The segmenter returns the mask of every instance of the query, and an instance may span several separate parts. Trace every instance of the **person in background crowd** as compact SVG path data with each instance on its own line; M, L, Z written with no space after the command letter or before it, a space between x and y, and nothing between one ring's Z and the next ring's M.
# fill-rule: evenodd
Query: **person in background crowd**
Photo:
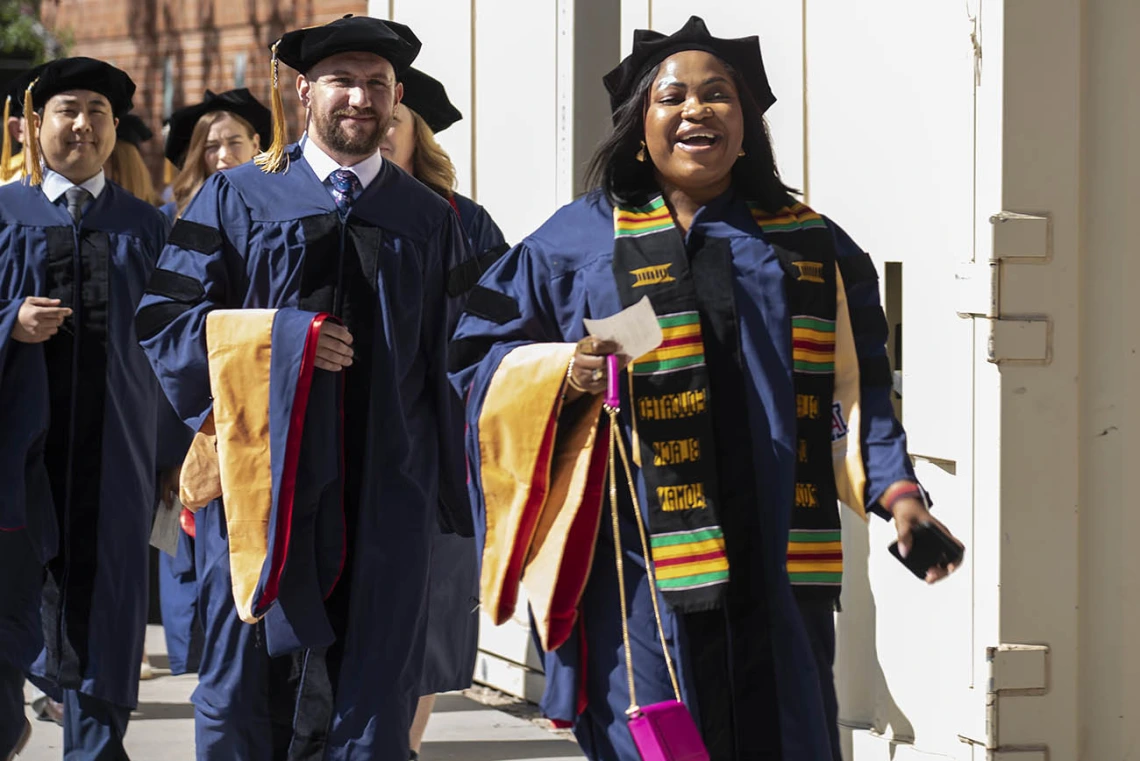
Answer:
M271 112L244 87L216 94L208 89L202 102L177 110L170 117L164 156L180 170L173 183L173 200L161 208L172 221L183 213L207 179L216 172L239 166L251 160L271 140Z
M127 757L122 742L137 698L146 614L148 537L155 489L159 386L138 344L130 315L140 300L167 234L159 212L107 180L102 167L114 148L117 119L130 110L135 86L125 73L102 61L71 57L48 63L31 82L24 97L26 182L0 187L0 431L0 481L6 485L0 496L0 684L0 758L12 756L28 738L21 687L25 673L64 703L64 757L66 761L119 761Z
M103 169L107 179L117 184L132 195L154 206L158 206L158 197L154 190L149 171L142 158L139 148L145 142L153 138L153 134L140 117L130 112L120 117L117 125L115 146ZM152 679L154 675L153 668L144 649L140 671L140 679L144 681Z
M203 101L174 111L165 128L164 155L169 166L181 168L172 183L172 200L161 207L161 211L172 222L186 209L207 178L216 172L238 166L251 160L271 137L271 113L246 88L216 94L207 89ZM196 533L193 512L183 508L179 517L181 530L178 549L175 558L160 552L159 563L160 602L171 673L175 675L197 671L201 656L202 633L197 614L198 600L197 578L194 566L194 538Z
M194 614L192 574L193 569L192 530L192 515L181 510L180 521L184 531L180 536L179 555L173 559L164 552L158 552L159 565L160 605L171 673L177 675L193 669L186 668L194 624ZM143 161L140 151L142 144L153 138L153 133L137 115L127 113L119 121L115 148L104 168L109 180L114 181L137 198L156 206L161 202L154 189L149 170ZM177 470L189 444L191 432L181 424L164 395L160 395L160 428L168 434L158 441L158 468L161 477L156 509L169 509L170 496L177 491ZM182 564L190 569L190 601L178 605L187 595L178 596L183 582L179 573ZM144 650L140 679L145 681L154 678L154 671ZM190 537L186 535L187 516L191 527ZM173 606L164 604L169 598L176 601Z
M24 170L24 157L22 153L22 145L24 129L23 104L25 93L28 86L38 75L45 65L41 64L17 76L9 83L3 106L4 133L0 139L0 186L22 178Z
M136 197L154 206L160 205L160 198L154 187L150 172L143 160L140 150L141 145L154 137L153 133L139 116L132 113L123 115L120 119L116 132L116 145L104 168L107 178L119 185Z
M547 657L543 711L553 719L572 721L579 744L590 759L639 760L627 721L634 681L639 706L683 698L713 759L831 760L832 750L815 661L785 568L794 506L846 504L894 519L902 548L911 547L913 528L931 517L907 455L905 434L892 412L882 319L853 319L881 312L872 261L838 226L797 201L778 176L763 114L773 102L756 37L721 39L695 16L672 36L638 29L631 54L605 78L615 127L591 163L594 191L568 205L492 267L472 293L452 344L453 381L467 404L468 450L475 514L483 519L482 604L495 621L510 616L521 563L529 569L522 578ZM655 311L665 341L643 357L622 357L620 437L632 445L633 475L617 467L618 505L603 500L606 446L598 424L607 383L606 355L619 353L615 343L587 336L582 319L612 316L646 297ZM629 652L624 644L622 607L628 596ZM647 523L649 559L644 554L640 522ZM625 568L621 595L615 553ZM932 569L933 581L954 569ZM644 508L636 514L631 487Z
M430 547L439 522L470 532L458 402L446 376L448 328L455 316L446 294L447 274L469 255L458 219L447 202L383 158L378 151L403 90L397 81L416 56L421 44L406 26L369 17L347 17L322 26L289 32L272 46L274 73L279 61L297 70L296 92L308 111L307 130L298 145L286 146L281 94L274 93L274 140L256 162L213 174L180 215L136 318L140 340L180 417L200 434L181 473L183 494L210 468L190 468L192 458L217 462L216 489L200 492L211 500L195 514L199 604L206 637L194 700L199 759L408 759L410 726L421 687Z
M442 83L412 67L401 76L405 95L393 112L392 123L380 148L382 155L447 200L458 215L471 250L471 258L449 275L448 296L461 300L477 282L480 275L509 249L501 232L484 207L455 191L456 171L448 155L434 137L463 117L449 100ZM474 540L441 530L433 538L429 573L427 645L421 694L411 732L412 759L417 758L437 694L469 687L473 676L478 642L478 563Z

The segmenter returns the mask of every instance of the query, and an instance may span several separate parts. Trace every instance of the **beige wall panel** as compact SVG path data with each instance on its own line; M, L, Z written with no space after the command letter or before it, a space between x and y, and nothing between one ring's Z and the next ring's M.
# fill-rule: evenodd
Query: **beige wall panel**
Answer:
M1004 88L1002 179L1003 207L1012 211L1050 211L1053 215L1053 262L1042 266L1022 265L1024 272L1012 272L1003 282L1002 301L1013 309L1048 314L1053 320L1052 359L1048 367L1002 365L1001 598L1000 636L1005 643L1047 643L1051 648L1049 692L1045 696L1002 701L1001 724L1003 743L1048 743L1053 758L1077 758L1077 697L1078 521L1078 332L1080 135L1081 3L1076 0L1006 0L1003 44Z
M1080 640L1080 759L1124 759L1140 744L1140 658L1135 647L1140 638L1140 556L1135 547L1140 534L1140 514L1135 505L1135 469L1140 457L1140 410L1136 390L1140 377L1139 302L1134 294L1140 279L1140 249L1133 222L1140 199L1140 148L1137 143L1140 106L1135 77L1140 68L1137 34L1140 30L1140 4L1097 0L1085 4L1082 150L1081 341Z

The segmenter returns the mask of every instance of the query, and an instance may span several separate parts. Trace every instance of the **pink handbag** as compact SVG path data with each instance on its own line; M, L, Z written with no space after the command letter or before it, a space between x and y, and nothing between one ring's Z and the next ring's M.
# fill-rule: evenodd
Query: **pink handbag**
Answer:
M605 408L610 417L609 484L612 524L621 610L621 619L630 703L627 713L629 730L642 761L709 761L709 755L696 725L681 698L674 665L667 647L659 606L655 573L651 560L647 536L618 419L620 404L617 357L613 354L607 358L608 389L605 398ZM633 666L631 657L618 510L615 449L619 452L627 479L641 540L657 628L675 699L643 707L637 705Z

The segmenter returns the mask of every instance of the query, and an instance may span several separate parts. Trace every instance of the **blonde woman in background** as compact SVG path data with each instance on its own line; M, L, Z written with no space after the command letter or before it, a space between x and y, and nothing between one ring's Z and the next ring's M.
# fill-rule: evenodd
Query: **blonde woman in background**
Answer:
M172 221L181 216L209 176L216 172L232 168L248 162L270 143L272 127L270 111L245 88L241 88L217 94L207 90L201 103L179 109L171 115L164 156L181 170L173 183L173 201L160 208Z
M401 78L405 96L394 111L392 124L380 149L384 156L448 201L459 218L472 256L449 275L447 287L448 297L465 299L468 291L475 286L481 274L509 249L499 228L481 205L455 192L456 171L449 157L434 137L463 117L451 103L441 82L411 67ZM440 532L433 538L428 600L428 630L421 696L411 730L411 758L416 760L437 694L469 687L473 677L478 639L478 567L474 539Z
M161 200L154 187L150 171L143 160L140 150L141 145L154 137L153 133L146 125L141 118L134 114L127 114L120 118L116 132L117 138L115 148L103 168L108 179L118 184L137 198L155 206L160 205Z
M173 223L189 205L207 178L216 172L238 166L250 160L259 152L263 140L268 141L271 133L271 116L269 111L244 88L216 94L207 90L202 102L177 110L172 114L167 127L164 154L167 160L181 169L173 182L173 200L159 209ZM195 520L192 513L183 509L180 514L181 533L175 557L159 553L159 595L170 670L173 675L196 672L199 666L202 642L201 626L197 614L197 576L194 563ZM164 491L161 497L165 504L168 492ZM156 198L156 205L161 204L161 198Z

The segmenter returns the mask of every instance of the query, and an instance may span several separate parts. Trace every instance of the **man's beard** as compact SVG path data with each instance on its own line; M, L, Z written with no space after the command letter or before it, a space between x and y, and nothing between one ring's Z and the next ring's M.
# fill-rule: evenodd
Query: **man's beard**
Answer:
M330 149L336 152L353 156L366 156L376 153L387 131L388 123L380 123L378 114L370 109L365 111L345 110L334 112L326 118L313 111L312 116L312 126L319 139ZM370 115L377 119L373 123L376 128L372 133L353 136L346 133L340 120L341 116L363 116Z

